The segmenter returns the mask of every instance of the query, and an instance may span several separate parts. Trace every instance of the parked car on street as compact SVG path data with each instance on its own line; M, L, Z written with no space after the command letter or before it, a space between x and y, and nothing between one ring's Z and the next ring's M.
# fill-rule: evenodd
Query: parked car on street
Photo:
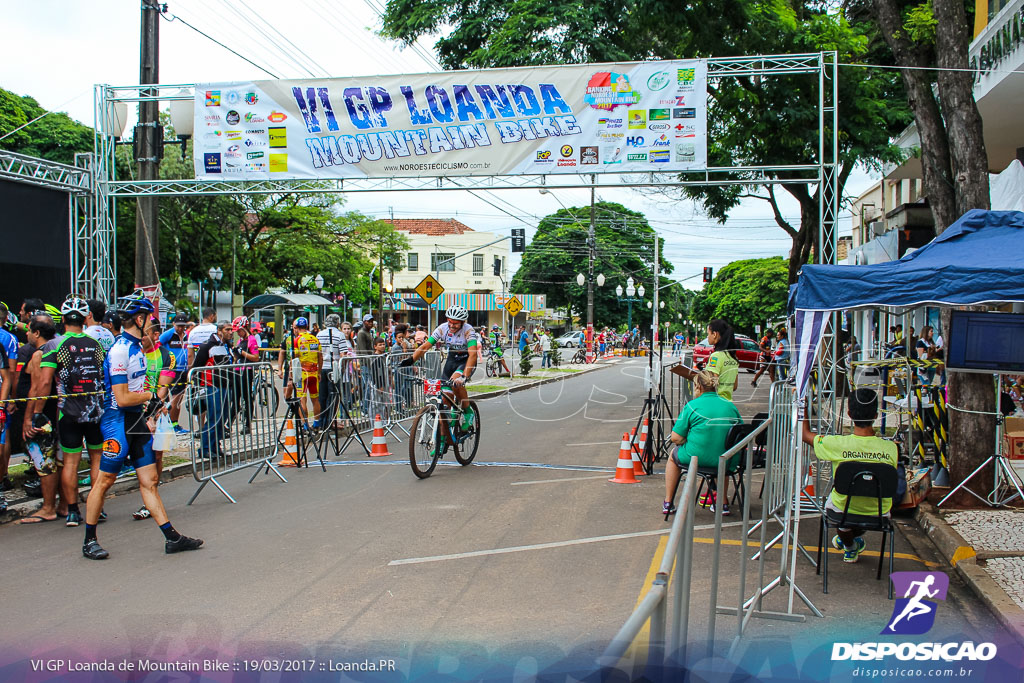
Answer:
M565 333L555 340L561 348L574 348L580 345L580 337L581 331L577 330L578 331Z
M741 368L751 372L755 372L760 352L756 341L744 335L736 334L735 337L740 346L736 351L736 356ZM693 349L694 364L701 369L705 366L713 350L713 346L709 344L708 340L705 336Z

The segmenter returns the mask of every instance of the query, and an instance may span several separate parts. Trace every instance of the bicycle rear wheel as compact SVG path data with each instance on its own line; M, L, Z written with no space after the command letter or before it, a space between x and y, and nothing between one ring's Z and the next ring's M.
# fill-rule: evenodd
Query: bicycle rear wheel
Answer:
M474 422L472 428L467 432L463 432L455 449L455 457L458 463L464 466L468 465L472 462L476 455L479 443L481 426L481 420L478 407L474 401L469 403L474 415Z
M492 358L488 358L485 364L485 372L487 377L494 377L496 373L496 368L497 364Z
M429 403L423 407L415 417L410 429L409 446L410 465L414 473L418 478L425 479L432 473L442 452L442 445L441 432L446 429L442 423L439 409L435 404Z

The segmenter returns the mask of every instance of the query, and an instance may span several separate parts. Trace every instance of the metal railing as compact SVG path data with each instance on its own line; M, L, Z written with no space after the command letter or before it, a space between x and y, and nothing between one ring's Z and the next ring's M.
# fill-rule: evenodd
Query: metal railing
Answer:
M200 485L188 502L189 506L210 482L232 503L236 502L217 479L224 475L253 466L257 468L249 480L250 484L265 466L267 473L273 471L283 483L287 481L272 463L278 452L281 434L277 412L279 401L274 382L274 371L269 363L251 363L191 368L187 376L188 382L183 401L183 412L188 413L191 430L188 440L193 476Z

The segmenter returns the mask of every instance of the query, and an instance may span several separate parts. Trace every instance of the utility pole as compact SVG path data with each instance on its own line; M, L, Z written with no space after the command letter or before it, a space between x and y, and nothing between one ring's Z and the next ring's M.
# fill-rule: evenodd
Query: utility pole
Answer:
M587 349L586 354L588 363L593 361L594 321L594 263L596 256L595 221L595 189L596 175L591 174L592 186L591 190L590 217L588 236L589 258L587 284L587 320L586 343Z
M659 258L659 242L657 233L655 231L654 236L654 290L652 300L652 309L653 313L652 320L652 328L651 351L653 354L654 346L660 337L659 302L660 279L659 274L660 265Z
M149 287L159 285L158 266L159 251L158 232L158 199L153 196L144 196L137 199L135 267L135 286ZM159 124L158 99L139 103L139 121L134 133L137 176L140 180L155 180L158 176L162 128ZM142 0L141 12L140 85L158 83L159 29L160 5L152 0ZM146 96L158 95L157 89L146 89L142 94Z
M379 278L378 320L380 320L382 326L384 321L383 310L384 280L383 259L382 250L383 252L383 245L379 243L379 256L378 269L381 274ZM378 330L382 329L379 325ZM381 239L383 242L383 237Z

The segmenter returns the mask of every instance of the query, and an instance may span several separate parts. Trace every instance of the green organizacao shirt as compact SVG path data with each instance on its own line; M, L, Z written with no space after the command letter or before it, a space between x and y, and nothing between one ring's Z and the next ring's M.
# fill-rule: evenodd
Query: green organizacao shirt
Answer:
M730 354L724 351L716 351L711 354L706 369L707 372L713 373L719 375L719 382L717 390L718 395L731 402L733 389L737 379L739 367L738 361Z
M688 402L680 414L672 430L687 440L679 446L676 456L681 465L687 466L694 455L698 456L698 465L704 467L718 466L719 455L725 452L726 437L733 425L743 423L739 411L733 403L712 392L708 391ZM727 466L729 470L733 469L739 461L739 454L735 454Z
M839 464L852 461L865 462L881 462L897 467L898 451L896 444L876 436L831 435L829 436L815 436L813 443L814 453L817 458ZM878 515L878 506L875 497L853 496L850 501L849 514L873 516ZM833 507L840 511L845 508L847 496L838 493L833 489L830 495L830 500ZM891 498L882 498L882 514L888 513L891 507Z

